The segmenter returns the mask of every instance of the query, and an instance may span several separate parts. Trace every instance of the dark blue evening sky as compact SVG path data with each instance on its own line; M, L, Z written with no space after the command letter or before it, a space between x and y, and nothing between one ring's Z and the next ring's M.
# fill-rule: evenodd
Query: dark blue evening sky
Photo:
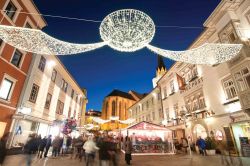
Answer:
M155 54L146 49L141 50L133 53L124 53L113 50L107 46L90 52L81 54L59 57L68 70L73 76L80 86L86 88L88 92L87 96L89 101L87 105L87 109L92 109L101 110L103 98L115 88L125 91L134 90L142 93L149 92L152 88L152 79L155 75L155 71L157 63L157 58ZM105 16L114 11L120 9L131 8L140 10L146 13L153 19L156 26L166 25L191 26L202 27L204 22L221 0L130 0L46 0L33 0L42 14L47 14L98 20L102 20ZM76 43L91 43L101 41L99 33L99 23L62 19L57 18L45 17L48 24L44 31L57 38L63 40ZM186 49L197 37L203 29L190 29L162 28L158 27L156 31L154 38L151 44L165 49L180 50ZM172 61L165 59L165 63L168 69L172 65Z

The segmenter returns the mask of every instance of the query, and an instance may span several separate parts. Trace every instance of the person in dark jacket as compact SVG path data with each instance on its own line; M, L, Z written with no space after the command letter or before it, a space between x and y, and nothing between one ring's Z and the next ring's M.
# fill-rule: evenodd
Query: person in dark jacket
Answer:
M126 135L125 144L125 160L128 165L130 165L130 161L132 160L131 152L132 154L132 142L131 142L129 137L127 136Z
M45 136L44 138L40 140L38 151L37 157L43 158L42 157L47 141L47 139Z
M36 143L36 141L35 134L30 134L28 138L28 140L24 147L24 152L26 155L26 163L27 161L26 165L29 166L31 166L32 156L33 153L35 152L37 144L36 146L37 141Z
M58 154L59 156L59 151L61 143L60 137L58 136L57 135L53 141L52 140L52 145L53 149L52 152L52 156L57 157Z
M198 147L201 155L202 154L204 157L206 154L205 150L206 148L206 144L205 140L201 138L201 137L200 135L196 143L196 144Z
M48 152L51 146L52 141L51 137L53 136L49 135L47 139L46 146L45 145L45 150L44 157L47 157Z
M110 148L109 150L109 145L110 145L108 141L108 137L106 135L102 140L101 138L97 145L99 149L99 156L100 166L108 166L109 164L110 157L109 152Z
M69 136L68 135L66 142L66 153L68 153L68 151L72 143L72 138Z
M0 140L0 166L2 166L5 158L7 149L6 148L6 143L8 138L8 134L5 134Z

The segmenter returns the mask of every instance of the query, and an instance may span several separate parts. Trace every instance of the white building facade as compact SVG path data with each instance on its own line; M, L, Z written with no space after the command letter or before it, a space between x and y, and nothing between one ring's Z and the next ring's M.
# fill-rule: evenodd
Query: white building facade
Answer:
M242 144L241 140L244 139L250 140L250 75L250 0L236 0L234 1L222 0L213 12L208 18L204 24L205 30L193 43L189 48L195 48L207 42L212 43L240 43L245 45L239 55L227 63L219 64L214 66L194 65L177 62L171 68L158 82L158 86L163 94L162 101L164 113L165 124L175 131L175 137L179 139L184 136L189 137L191 141L195 142L198 136L206 137L213 134L217 140L225 141L228 147L233 149L234 153L244 156L250 156L250 154L246 152L248 147Z
M135 119L134 124L144 121L150 122L156 124L161 124L161 123L164 118L161 101L160 90L157 88L155 88L148 94L129 108L130 118Z
M41 134L42 137L50 134L53 136L59 135L61 126L63 121L68 118L74 118L80 123L80 118L82 114L82 108L86 108L86 90L82 90L77 83L64 66L56 56L52 56L33 55L32 63L29 69L29 75L26 80L24 88L23 88L20 100L18 104L19 106L18 110L13 117L13 135L11 139L11 144L13 147L22 145L26 141L29 134L34 133Z

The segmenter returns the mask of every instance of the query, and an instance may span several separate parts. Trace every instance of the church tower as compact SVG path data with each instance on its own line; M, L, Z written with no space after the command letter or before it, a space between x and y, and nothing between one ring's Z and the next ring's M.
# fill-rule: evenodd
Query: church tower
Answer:
M157 77L153 78L152 83L153 81L153 87L154 89L157 85L158 80L165 74L167 70L166 69L162 56L158 55L157 58L158 56L158 65L156 69L156 76Z

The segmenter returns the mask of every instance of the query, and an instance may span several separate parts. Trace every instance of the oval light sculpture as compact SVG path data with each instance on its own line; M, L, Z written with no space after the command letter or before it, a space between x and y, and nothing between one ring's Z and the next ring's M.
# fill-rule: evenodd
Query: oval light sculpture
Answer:
M149 43L150 43L154 36L155 32L155 25L153 21L148 15L141 11L133 9L124 9L116 11L115 11L105 17L101 23L100 27L99 29L102 40L106 41L109 46L114 49L119 51L128 52L132 52L140 49L144 47Z

